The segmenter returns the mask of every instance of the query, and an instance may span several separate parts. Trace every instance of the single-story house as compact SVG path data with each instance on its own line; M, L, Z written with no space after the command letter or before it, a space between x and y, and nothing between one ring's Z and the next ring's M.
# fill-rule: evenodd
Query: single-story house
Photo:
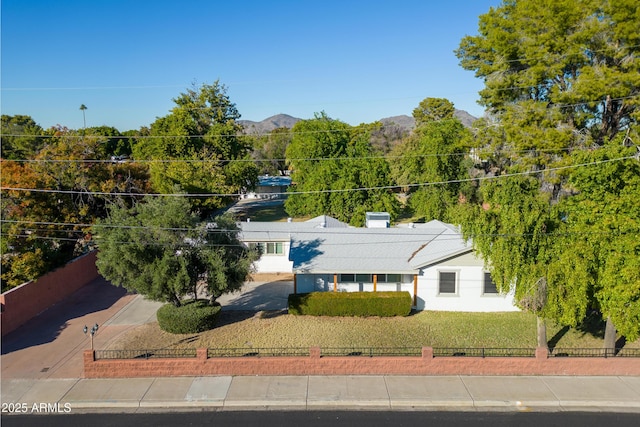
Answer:
M240 223L241 232L240 239L251 248L260 248L262 255L255 264L256 272L261 273L284 273L291 274L293 270L293 263L290 259L291 238L293 234L302 235L312 232L317 229L328 229L345 228L349 225L326 215L322 215L303 222L294 222L290 220L286 222L257 222L249 221Z
M439 221L395 227L354 228L329 217L316 217L308 223L242 223L243 240L249 244L260 241L267 247L257 265L258 271L277 267L294 273L294 292L331 291L343 292L364 291L407 291L412 295L414 308L420 310L465 311L517 311L512 294L503 295L498 293L483 260L476 256L469 242L465 242L460 233L454 226ZM280 256L279 262L274 261L276 256Z
M288 188L291 184L291 176L279 176L263 175L258 177L258 184L255 190L246 194L243 198L254 199L284 199Z

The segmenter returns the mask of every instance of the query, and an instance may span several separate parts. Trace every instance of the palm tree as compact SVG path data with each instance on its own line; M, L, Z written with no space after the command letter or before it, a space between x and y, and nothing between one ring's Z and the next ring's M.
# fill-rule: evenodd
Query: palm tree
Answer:
M82 111L83 115L83 129L86 129L86 125L85 110L88 108L83 104L82 103L79 109Z

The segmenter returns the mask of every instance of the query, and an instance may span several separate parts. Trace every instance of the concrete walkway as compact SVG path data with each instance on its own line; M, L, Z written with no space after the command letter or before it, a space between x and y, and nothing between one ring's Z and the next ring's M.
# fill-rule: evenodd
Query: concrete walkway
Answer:
M45 403L69 408L70 413L99 411L122 412L160 411L184 409L243 410L269 409L276 410L339 409L394 410L513 411L595 411L640 412L640 377L498 377L452 376L419 377L411 376L279 376L241 377L217 376L203 377L113 379L30 379L2 381L2 401L24 404L29 408Z
M125 331L137 325L155 321L155 313L160 304L129 294L100 278L82 289L65 301L51 308L2 339L1 402L19 404L33 412L33 405L54 405L72 412L109 411L116 412L163 411L189 408L223 410L260 409L353 409L486 411L491 410L525 411L530 410L631 411L640 413L640 377L589 377L407 376L288 376L140 378L124 379L82 379L82 350L90 347L90 339L82 333L83 326L98 323L100 328L94 339L95 348L102 348ZM241 294L228 295L220 299L224 310L277 310L286 307L286 298L292 286L290 282L256 282L245 285Z

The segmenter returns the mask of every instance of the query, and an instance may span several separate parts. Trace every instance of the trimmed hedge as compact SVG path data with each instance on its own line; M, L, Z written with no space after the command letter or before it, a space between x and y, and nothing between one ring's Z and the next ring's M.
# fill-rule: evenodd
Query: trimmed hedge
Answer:
M210 305L209 300L193 300L184 302L182 306L177 307L172 304L163 305L157 312L158 323L161 329L167 332L176 334L197 333L212 329L215 327L218 318L221 310L221 305Z
M357 316L361 317L372 316L388 317L397 316L407 316L411 310L412 300L409 292L392 292L315 292L303 294L290 294L288 298L288 308L290 314L301 315L330 316Z

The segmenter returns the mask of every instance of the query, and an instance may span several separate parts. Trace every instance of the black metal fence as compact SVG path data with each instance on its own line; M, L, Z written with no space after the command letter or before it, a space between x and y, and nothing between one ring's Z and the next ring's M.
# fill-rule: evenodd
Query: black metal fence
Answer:
M549 357L596 357L600 358L613 357L640 357L640 348L611 348L607 349L603 348L554 348L549 350Z
M159 349L155 350L95 350L95 360L106 359L139 359L162 358L196 358L197 349Z
M321 348L321 357L352 356L372 357L381 356L422 356L422 347L367 347L357 348L353 347L351 348Z
M422 353L422 347L352 347L348 348L336 347L321 348L321 357L364 357L399 356L420 357ZM535 357L536 348L433 348L433 357ZM197 349L159 349L155 350L95 350L95 360L106 359L139 359L162 358L196 358ZM280 356L299 357L310 357L310 348L209 348L207 352L207 357L276 357ZM592 348L553 348L549 350L548 357L597 357L601 358L612 357L640 357L640 348L620 348L614 349Z
M284 356L307 357L311 354L309 348L212 348L214 349L209 348L207 351L207 357L271 357Z
M488 357L535 357L536 348L433 348L433 357L481 357L483 358Z

